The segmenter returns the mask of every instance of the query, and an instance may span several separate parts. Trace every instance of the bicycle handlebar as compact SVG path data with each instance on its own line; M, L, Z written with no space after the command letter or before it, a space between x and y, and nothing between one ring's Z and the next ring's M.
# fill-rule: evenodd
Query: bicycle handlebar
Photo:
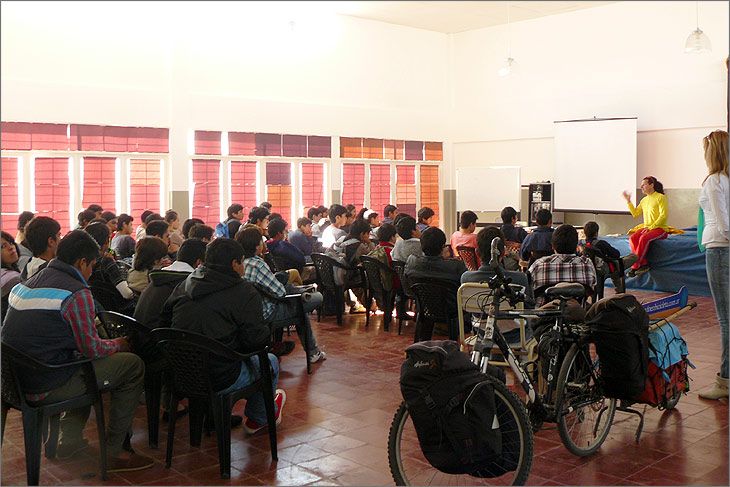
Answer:
M508 300L511 306L515 306L518 303L522 302L524 303L527 299L526 295L522 292L517 291L510 287L511 279L505 276L499 264L499 260L501 253L499 246L502 242L499 237L495 237L491 243L491 259L489 264L495 273L494 277L490 279L489 286L493 289L501 288Z

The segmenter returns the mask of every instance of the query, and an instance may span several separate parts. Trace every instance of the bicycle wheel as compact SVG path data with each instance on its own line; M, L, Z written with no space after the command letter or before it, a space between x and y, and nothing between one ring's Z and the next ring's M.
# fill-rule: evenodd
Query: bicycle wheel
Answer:
M402 486L411 485L525 485L531 467L533 452L533 436L524 406L515 394L499 381L493 381L495 396L496 415L501 427L503 446L503 455L514 460L514 470L505 473L501 466L496 465L491 469L484 469L482 473L491 471L492 477L477 477L466 474L458 475L446 474L431 466L422 453L413 423L410 419L405 403L401 403L394 417L390 430L388 444L388 453L390 470L396 485Z
M570 452L578 456L587 456L593 454L605 440L609 432L616 409L616 400L604 397L595 379L600 373L599 364L593 343L580 346L573 344L564 358L558 378L556 390L556 411L558 429L562 442Z

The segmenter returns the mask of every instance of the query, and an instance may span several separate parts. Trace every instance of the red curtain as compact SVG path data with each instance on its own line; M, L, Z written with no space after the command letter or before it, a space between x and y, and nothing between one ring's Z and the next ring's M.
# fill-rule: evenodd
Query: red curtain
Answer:
M443 144L440 142L425 142L425 160L430 161L443 161Z
M140 127L136 129L137 133L137 152L162 153L169 153L169 129L165 128L150 128Z
M343 183L342 199L343 205L350 204L354 204L358 210L363 207L365 190L365 164L351 164L347 163L342 165Z
M256 136L252 133L248 133L228 132L229 148L229 155L256 155Z
M331 138L324 136L308 136L308 144L307 153L308 157L320 157L327 158L331 157Z
M301 177L302 179L301 183L302 191L301 195L302 205L305 210L312 206L317 206L322 205L324 201L323 184L324 175L323 164L319 163L302 163Z
M194 150L196 155L221 155L221 131L195 131L194 138Z
M193 196L192 217L201 219L209 225L214 227L218 222L220 218L220 186L219 182L220 166L220 161L202 160L195 159L192 164L193 180Z
M0 126L0 145L3 150L31 150L31 145L32 123L17 122L2 122Z
M431 225L438 226L439 216L439 170L438 166L432 166L422 165L420 168L420 183L421 207L428 207L435 211L435 215Z
M416 205L417 197L415 179L415 166L411 165L399 165L396 169L397 173L396 182L396 205L399 209L399 213L405 213L416 218Z
M255 135L256 155L263 156L282 156L282 138L281 134L257 133Z
M424 157L423 150L424 143L421 141L405 141L405 160L423 160Z
M138 221L140 216L143 211L148 209L155 212L160 212L161 195L160 185L161 167L160 160L152 159L136 159L130 161L130 203L132 216Z
M17 223L19 211L18 172L18 159L11 157L2 157L0 164L0 191L2 192L1 203L1 209L2 217L0 223L2 230L8 232L14 237L16 232Z
M283 155L289 157L307 157L307 137L302 135L283 135Z
M404 140L384 140L384 159L395 160L404 160Z
M391 181L389 165L371 164L370 167L370 208L377 212L382 219L383 215L383 210L385 206L391 203L390 198Z
M280 213L285 220L290 223L292 199L291 180L291 163L266 163L266 177L267 199L272 205L272 212Z
M115 183L116 173L116 162L115 158L90 157L83 157L83 193L82 206L85 208L92 204L98 204L102 206L105 211L111 211L116 212L115 201L115 195L116 187Z
M35 158L35 204L36 216L42 215L54 218L61 226L62 235L70 229L70 209L69 170L68 158Z
M257 197L256 162L231 161L231 202L241 204L244 208L244 212L247 216L251 208L257 205Z

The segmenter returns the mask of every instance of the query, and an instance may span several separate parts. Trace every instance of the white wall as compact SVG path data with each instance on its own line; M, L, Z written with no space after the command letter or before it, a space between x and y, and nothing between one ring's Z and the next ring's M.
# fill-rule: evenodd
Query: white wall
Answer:
M624 2L516 23L511 26L512 55L518 63L519 71L516 77L500 78L496 73L506 55L507 27L499 26L454 35L453 97L454 101L453 133L455 166L519 164L523 167L523 183L554 179L553 121L558 120L597 117L638 116L638 176L653 174L672 188L698 188L705 172L700 139L712 129L725 127L727 82L724 62L728 52L728 2L700 2L700 26L711 39L714 51L708 55L688 55L683 53L684 41L695 25L695 2Z

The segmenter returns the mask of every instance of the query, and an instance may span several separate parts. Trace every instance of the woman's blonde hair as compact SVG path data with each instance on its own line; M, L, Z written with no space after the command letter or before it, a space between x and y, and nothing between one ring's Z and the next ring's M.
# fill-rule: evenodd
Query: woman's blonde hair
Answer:
M717 130L712 132L703 139L704 155L709 171L708 177L714 174L720 173L728 175L728 132L721 130Z

